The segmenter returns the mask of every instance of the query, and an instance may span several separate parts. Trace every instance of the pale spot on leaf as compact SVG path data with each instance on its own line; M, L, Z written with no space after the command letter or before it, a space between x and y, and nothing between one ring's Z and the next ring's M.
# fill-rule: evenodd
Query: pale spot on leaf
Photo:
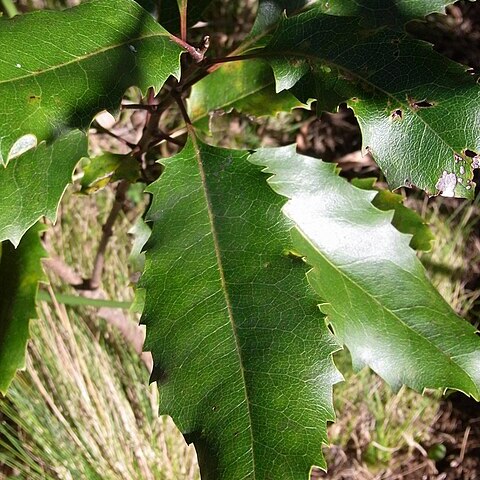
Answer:
M445 170L436 185L436 187L442 196L447 197L455 197L455 188L457 184L457 176L453 173L447 173Z

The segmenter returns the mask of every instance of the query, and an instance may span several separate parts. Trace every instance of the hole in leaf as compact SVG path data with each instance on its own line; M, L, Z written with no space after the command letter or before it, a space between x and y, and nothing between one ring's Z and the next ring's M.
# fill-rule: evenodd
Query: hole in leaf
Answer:
M445 170L442 175L437 182L436 187L441 195L445 197L455 197L455 188L457 184L457 176L453 173L449 173Z
M403 112L401 109L397 109L393 111L391 115L392 120L401 120L403 117Z
M429 108L434 106L434 104L426 100L421 100L423 101L413 101L412 104L414 108Z
M464 152L467 157L474 158L478 156L479 155L475 152L468 149L467 148Z
M159 385L163 383L167 380L167 374L164 368L157 364L156 363L153 367L152 372L150 378L150 383L154 383L155 381Z

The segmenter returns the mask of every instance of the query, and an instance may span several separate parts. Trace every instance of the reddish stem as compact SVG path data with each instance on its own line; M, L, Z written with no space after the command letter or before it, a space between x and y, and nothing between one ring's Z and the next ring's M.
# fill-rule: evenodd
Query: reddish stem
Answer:
M188 0L181 0L181 4L179 9L180 11L180 22L181 34L181 38L185 43L187 39L187 10Z

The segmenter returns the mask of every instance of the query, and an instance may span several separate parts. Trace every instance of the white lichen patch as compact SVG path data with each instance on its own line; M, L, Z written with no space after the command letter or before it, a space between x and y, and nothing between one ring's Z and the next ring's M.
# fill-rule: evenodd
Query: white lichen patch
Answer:
M472 160L472 168L475 169L480 168L480 155L476 155Z
M458 181L457 176L453 173L448 173L445 170L436 185L436 187L442 196L447 197L455 197L455 188Z

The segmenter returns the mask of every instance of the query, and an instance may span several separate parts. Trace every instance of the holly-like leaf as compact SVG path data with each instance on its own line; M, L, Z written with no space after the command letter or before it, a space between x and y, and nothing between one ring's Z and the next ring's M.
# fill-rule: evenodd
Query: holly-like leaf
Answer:
M201 81L194 85L188 104L191 118L197 127L204 129L208 128L209 115L218 112L228 113L234 109L238 112L260 117L289 111L305 105L289 92L284 91L279 94L275 94L275 80L271 68L265 60L250 60L226 64Z
M413 19L422 19L427 15L433 13L445 13L445 7L455 2L452 0L346 0L317 0L318 6L323 12L333 15L352 16L358 16L364 19L365 23L374 26L391 25L402 29L405 23Z
M134 84L144 91L152 85L157 91L170 75L179 76L179 56L183 50L171 40L170 34L133 0L98 0L85 2L76 7L62 11L40 11L8 19L0 19L0 49L1 53L0 72L0 162L6 163L11 148L19 138L29 134L36 136L38 143L43 140L50 141L66 130L78 128L85 129L95 114L104 109L115 112L126 89Z
M142 321L147 327L146 349L152 351L154 360L152 379L159 383L160 413L171 415L188 441L195 443L203 479L222 480L281 478L285 480L307 479L311 464L325 465L321 453L321 443L326 441L326 421L334 418L331 402L332 384L339 380L330 355L337 349L318 309L315 296L306 282L304 262L290 252L290 224L280 213L281 198L272 193L259 169L248 162L246 152L225 150L205 145L192 137L181 153L165 162L165 171L159 181L149 187L154 199L148 217L154 223L151 238L147 244L146 269L140 284L146 291L146 301Z
M371 203L379 209L385 211L394 210L392 225L401 232L412 235L410 246L415 250L430 251L435 238L429 227L418 213L405 205L402 195L394 193L388 190L376 188L374 185L377 180L373 178L355 179L351 183L357 187L368 190L373 190L378 192Z
M453 388L480 399L480 338L470 324L458 317L427 279L424 268L409 245L410 236L399 233L391 224L392 214L380 211L371 204L376 192L358 189L339 177L333 165L308 157L296 154L294 146L275 149L263 149L250 157L253 164L265 166L265 171L272 174L268 182L276 192L289 199L283 208L285 215L298 226L293 234L295 248L313 268L308 275L310 283L326 303L321 307L341 343L347 345L357 369L368 365L396 389L404 384L420 391L426 388Z
M0 241L9 240L16 246L26 231L43 216L55 222L58 205L67 186L71 181L74 168L78 161L87 154L87 140L85 135L77 130L63 136L48 146L44 142L36 148L28 151L20 157L11 160L6 167L0 166L0 190L2 198L0 205Z
M0 244L0 393L5 394L17 370L25 367L26 348L29 337L29 322L36 317L35 303L39 282L45 280L40 260L46 256L40 241L40 227L32 227L24 237L16 250L9 241Z
M480 86L472 76L467 74L464 68L433 51L429 45L389 29L367 30L359 25L357 19L326 15L313 10L284 20L267 48L273 56L283 55L287 60L279 72L285 77L290 70L296 75L289 63L290 59L304 58L316 66L316 75L331 76L335 80L333 98L344 98L354 110L362 129L364 149L371 152L393 188L415 185L431 194L441 193L445 196L471 197L473 193L472 159L480 149L480 119L478 107L480 100Z

